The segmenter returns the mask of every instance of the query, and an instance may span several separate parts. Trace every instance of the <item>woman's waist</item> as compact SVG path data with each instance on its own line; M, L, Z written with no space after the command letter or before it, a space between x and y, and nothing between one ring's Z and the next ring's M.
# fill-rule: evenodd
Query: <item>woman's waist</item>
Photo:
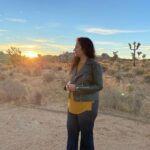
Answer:
M99 93L98 92L82 94L81 93L79 94L75 92L71 92L70 90L68 97L71 98L72 98L76 101L98 101L99 99Z

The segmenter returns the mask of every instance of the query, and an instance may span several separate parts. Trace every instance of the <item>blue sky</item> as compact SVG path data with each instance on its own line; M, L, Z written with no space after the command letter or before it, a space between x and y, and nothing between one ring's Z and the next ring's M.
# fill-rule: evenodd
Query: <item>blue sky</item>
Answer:
M34 51L38 53L45 54L49 54L56 55L66 51L72 51L74 47L76 38L82 36L86 36L92 39L94 43L96 50L96 54L108 53L111 57L113 51L119 51L118 55L123 58L131 58L131 50L129 50L128 43L133 43L133 41L140 42L142 45L138 51L140 50L150 58L150 22L149 18L150 10L149 8L150 4L149 0L89 0L75 0L77 1L66 0L60 1L62 0L28 0L24 1L18 0L0 0L0 51L4 51L11 46L15 46L19 48L22 52L29 51Z

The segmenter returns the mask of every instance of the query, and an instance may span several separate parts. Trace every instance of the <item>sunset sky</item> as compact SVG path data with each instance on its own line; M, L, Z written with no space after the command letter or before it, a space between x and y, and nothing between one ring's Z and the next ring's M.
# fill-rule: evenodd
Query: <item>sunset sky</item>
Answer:
M145 54L147 58L150 58L150 21L149 17L150 11L149 7L150 5L150 0L73 0L26 0L0 0L0 51L4 51L11 46L15 46L18 48L24 53L28 51L33 51L37 53L44 54L48 54L57 55L67 51L71 52L74 47L76 38L82 36L91 38L93 40L97 54L108 53L111 57L113 51L119 51L118 55L123 58L131 58L131 51L129 48L128 43L139 42L143 45L139 49Z

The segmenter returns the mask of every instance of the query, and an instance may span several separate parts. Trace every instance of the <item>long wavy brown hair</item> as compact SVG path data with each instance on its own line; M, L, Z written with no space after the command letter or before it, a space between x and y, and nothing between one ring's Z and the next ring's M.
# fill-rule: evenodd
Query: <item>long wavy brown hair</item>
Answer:
M95 59L96 58L94 45L92 41L92 40L87 37L78 37L76 40L76 42L80 42L78 43L80 44L83 51L85 55L89 58ZM74 67L77 66L80 61L80 58L76 56L74 56L71 61L71 65L70 69L69 74L71 74Z

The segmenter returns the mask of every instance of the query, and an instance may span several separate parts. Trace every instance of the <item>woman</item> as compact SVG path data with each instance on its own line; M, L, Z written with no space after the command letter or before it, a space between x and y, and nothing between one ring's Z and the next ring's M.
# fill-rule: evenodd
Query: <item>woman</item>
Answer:
M94 143L93 134L94 122L96 118L98 112L99 100L99 91L103 89L102 68L100 64L95 60L95 51L93 43L89 38L85 37L81 37L77 38L75 47L74 52L74 56L72 64L70 71L71 77L70 81L65 85L64 89L68 91L69 91L68 97L68 101L67 124L68 137L67 142L67 150L78 150L78 144L79 132L81 132L80 150L94 150Z

